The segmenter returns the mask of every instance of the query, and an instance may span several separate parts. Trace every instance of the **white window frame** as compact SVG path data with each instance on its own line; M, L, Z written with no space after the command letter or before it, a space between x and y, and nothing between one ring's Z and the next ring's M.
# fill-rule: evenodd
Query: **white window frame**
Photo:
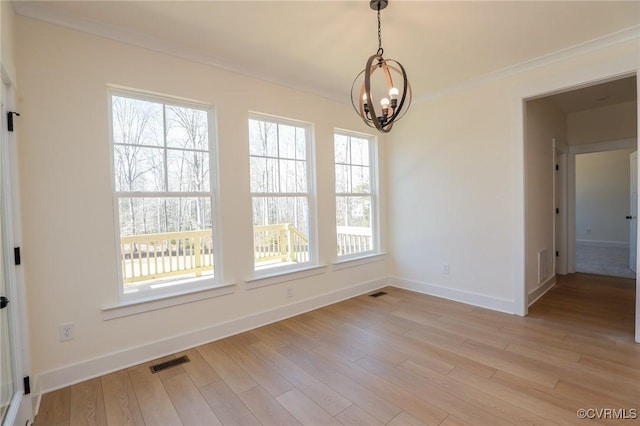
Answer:
M299 197L306 196L308 204L308 219L309 223L308 235L309 261L286 265L275 265L258 269L253 258L253 275L246 280L250 289L283 281L278 277L295 273L312 274L317 273L318 259L316 191L315 172L315 149L313 124L306 122L259 113L250 111L247 122L248 127L251 120L263 121L281 125L303 128L305 132L305 138L307 182L307 193L270 192L250 192L252 203L255 197ZM252 155L249 149L249 162L252 157L265 158L277 158ZM253 210L252 208L251 223L253 236ZM252 253L255 242L252 238ZM248 166L251 174L251 165ZM251 143L249 138L246 143Z
M371 250L354 253L341 255L337 252L338 234L337 215L336 218L336 255L338 263L368 257L376 256L381 254L380 243L380 221L379 198L379 178L378 145L377 138L372 135L341 129L334 129L334 175L336 170L335 166L340 165L353 166L353 163L339 163L336 161L335 148L335 136L338 135L350 138L364 139L368 141L369 161L369 181L370 193L341 193L335 192L336 202L336 216L337 214L337 201L338 197L358 196L369 196L371 200L371 212L370 210L372 231L371 242Z
M103 312L124 307L130 309L132 303L146 303L161 299L172 298L177 303L184 303L182 296L192 294L197 298L213 297L203 291L229 286L223 284L222 246L219 235L216 230L220 229L220 214L217 129L214 105L185 99L119 87L109 87L108 95L111 178L115 226L119 304L105 308ZM115 151L115 144L113 132L113 100L114 96L162 104L205 111L207 115L209 150L209 192L171 192L167 191L149 192L138 191L130 192L116 192L116 174L114 161ZM121 259L119 198L157 198L206 197L211 200L212 245L214 274L200 277L177 278L162 282L151 284L146 288L142 286L134 292L124 293L124 279ZM217 291L214 295L228 294L228 291ZM137 310L143 312L150 309L143 307ZM166 303L162 306L171 306L176 303ZM113 317L121 316L117 314Z

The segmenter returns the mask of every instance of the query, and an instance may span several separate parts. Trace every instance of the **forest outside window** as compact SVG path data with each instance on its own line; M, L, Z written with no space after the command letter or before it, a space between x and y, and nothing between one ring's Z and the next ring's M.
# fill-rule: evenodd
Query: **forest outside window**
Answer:
M379 253L377 217L378 209L377 205L376 152L374 138L370 136L340 131L336 131L334 135L335 170L336 193L337 253L338 257L342 259L377 253Z
M219 252L215 232L216 191L214 143L211 130L212 109L206 106L128 92L113 91L111 97L114 198L118 231L118 248L121 295L128 299L160 293L207 287L219 281Z
M256 271L274 268L293 269L312 262L313 254L312 221L313 204L310 154L311 150L310 125L291 121L262 116L254 116L249 119L250 174L253 215L253 236L254 265Z

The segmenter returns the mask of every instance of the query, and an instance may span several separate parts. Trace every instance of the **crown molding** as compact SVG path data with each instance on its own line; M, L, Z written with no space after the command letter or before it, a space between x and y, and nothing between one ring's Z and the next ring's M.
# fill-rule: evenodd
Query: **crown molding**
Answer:
M249 69L238 64L225 61L190 47L153 37L143 33L126 29L97 20L87 19L73 14L62 12L54 8L47 6L45 2L13 1L14 10L18 15L101 37L198 63L292 89L304 92L342 103L350 103L347 95L330 91L325 91L293 81L258 72L254 69Z
M414 100L416 104L432 100L438 98L450 95L479 86L486 83L506 78L528 71L546 66L578 56L586 54L622 43L636 39L640 42L640 25L636 25L611 34L541 56L504 68L485 74L458 84L453 85L428 95L419 97Z
M87 19L79 16L63 12L47 6L45 2L18 1L13 1L14 11L19 15L120 42L217 68L227 71L318 96L341 103L349 104L350 100L348 94L323 90L273 75L261 73L238 64L222 60L200 51L138 32L125 29L96 20ZM640 40L640 24L614 33L497 70L442 89L427 95L414 98L413 103L418 104L479 86L488 82L495 81L595 51L634 39Z

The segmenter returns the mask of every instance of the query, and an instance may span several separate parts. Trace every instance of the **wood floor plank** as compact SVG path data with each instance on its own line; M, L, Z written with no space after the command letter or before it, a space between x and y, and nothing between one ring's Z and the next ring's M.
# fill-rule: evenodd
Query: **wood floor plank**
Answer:
M70 425L70 407L71 387L67 387L62 389L47 393L42 398L39 411L35 420L35 424L40 425L62 426L66 426Z
M279 348L279 352L294 362L306 371L321 380L328 386L335 390L379 421L385 424L395 417L402 410L384 399L373 393L370 390L340 373L334 369L332 364L323 361L312 353L305 352L301 349L289 347Z
M126 369L103 376L101 379L105 406L105 410L108 424L112 425L135 426L144 425L144 423L135 392L129 376Z
M432 404L448 413L455 412L462 420L484 424L509 426L510 422L506 421L491 413L469 403L450 393L445 390L433 385L430 381L421 380L409 372L400 368L387 365L372 358L366 357L356 363L371 372L400 387L419 397L426 399Z
M222 379L202 356L200 352L195 348L185 351L184 355L188 356L190 362L183 364L182 366L185 372L189 375L191 379L197 387L200 387Z
M218 342L213 342L196 348L202 356L217 373L237 395L246 391L258 385L240 366L223 351Z
M248 373L252 379L268 392L271 396L276 397L293 389L295 387L271 367L263 362L248 349L250 348L237 345L233 339L224 339L218 343L228 356L234 359L236 363Z
M323 425L327 426L334 425L340 425L340 422L310 399L303 393L297 389L294 389L276 398L278 402L303 424L310 425Z
M169 396L166 391L159 376L152 374L147 365L136 368L129 369L128 373L137 398L144 422L148 425L161 424L182 425L181 420L176 411Z
M244 404L229 386L223 381L217 381L199 388L201 393L212 410L224 425L240 425L247 426L260 425L259 421Z
M342 412L337 415L336 418L341 424L349 426L359 426L363 425L372 426L382 426L386 424L379 421L373 417L366 411L354 404L349 407Z
M422 421L415 418L409 414L407 412L403 411L390 422L386 425L391 426L423 426L425 423ZM444 421L438 424L442 425L445 420L451 416L447 416Z
M169 395L178 414L185 425L193 426L200 425L204 426L223 425L211 409L193 382L186 373L182 373L163 380L163 384Z
M335 391L324 384L319 380L262 342L251 345L251 349L261 358L268 363L299 390L321 407L333 416L342 411L349 406L351 402Z
M239 395L239 397L247 407L263 425L277 425L296 426L302 424L280 404L265 390L261 386L257 386Z
M372 373L355 363L336 358L329 354L320 353L319 356L327 362L331 363L332 367L344 375L395 406L405 411L412 416L418 419L422 424L431 425L437 425L445 419L448 413L432 404L419 398L414 394L395 384Z
M101 382L100 378L96 378L81 383L71 388L70 405L70 425L91 425L102 426L107 424L104 401Z

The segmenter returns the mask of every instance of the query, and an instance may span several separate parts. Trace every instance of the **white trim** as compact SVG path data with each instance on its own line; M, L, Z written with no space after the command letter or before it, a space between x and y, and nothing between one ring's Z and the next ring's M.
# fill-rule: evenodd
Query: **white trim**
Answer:
M553 275L546 280L535 289L528 294L528 304L529 308L532 305L551 289L555 286L556 282L556 277L557 276Z
M569 145L569 155L574 155L578 154L591 153L619 150L630 149L635 149L637 146L637 142L636 138L627 138L629 139L624 139L605 141L587 144L575 145Z
M42 394L93 378L194 347L240 333L348 299L388 286L388 279L385 277L358 284L331 292L267 310L244 317L217 324L198 330L146 344L42 373L37 377L35 389L38 405Z
M488 296L468 291L450 288L428 283L396 277L389 277L389 285L400 288L450 300L493 310L512 314L517 312L514 300Z
M345 269L359 266L372 263L385 261L387 253L375 253L357 257L341 258L332 264L332 270L337 271Z
M598 38L523 62L474 78L462 83L455 85L449 87L426 96L417 97L412 101L417 104L450 95L482 85L486 83L506 78L528 71L553 64L573 57L590 53L599 50L640 37L640 25L636 25Z
M114 305L108 306L102 308L103 320L107 321L114 319L165 308L178 305L226 295L234 293L236 284L231 283L204 289L198 289L191 291L182 291L171 294L164 293L159 295L145 299L134 299L120 302Z
M276 272L270 274L256 275L245 279L246 287L248 289L253 289L280 283L309 277L326 273L327 271L327 265L318 265L314 266L304 267L291 270L291 269L284 271L280 269Z
M630 246L630 242L618 241L591 240L575 240L576 246L589 247L612 248L624 248L628 249Z

